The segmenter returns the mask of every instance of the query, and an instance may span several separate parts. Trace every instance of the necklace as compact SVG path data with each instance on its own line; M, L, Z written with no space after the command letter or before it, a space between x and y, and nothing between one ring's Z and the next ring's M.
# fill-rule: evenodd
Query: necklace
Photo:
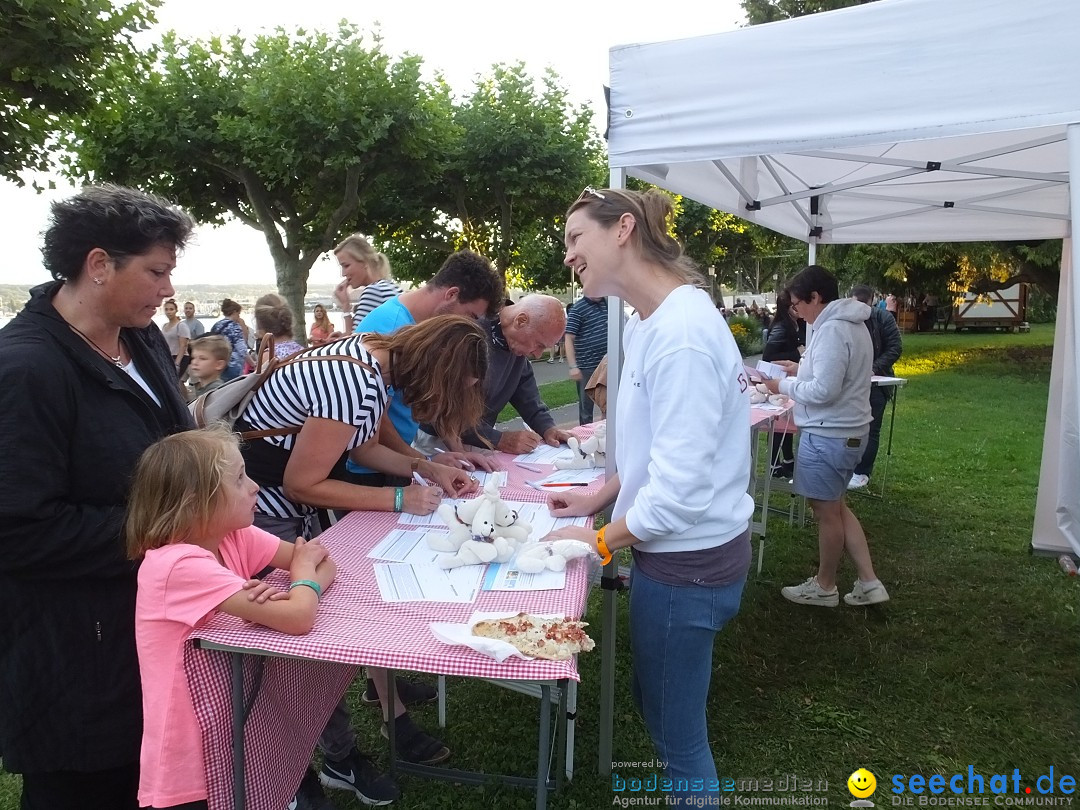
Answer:
M123 369L124 365L121 360L122 354L122 345L118 336L118 355L113 356L104 350L83 332L73 325L68 323L69 327L78 334L103 356L110 360L118 369Z

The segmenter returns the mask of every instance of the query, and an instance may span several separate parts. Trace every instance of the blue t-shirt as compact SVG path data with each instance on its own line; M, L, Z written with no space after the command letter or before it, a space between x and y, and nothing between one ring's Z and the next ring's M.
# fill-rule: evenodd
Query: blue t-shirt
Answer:
M399 298L395 297L378 306L366 315L356 327L356 332L390 334L402 326L416 324L415 320L405 306L401 304ZM411 444L418 432L418 423L413 419L411 410L401 399L391 386L388 390L388 400L387 410L392 423L405 442ZM360 466L349 460L346 466L349 472L361 474L376 472L372 469Z

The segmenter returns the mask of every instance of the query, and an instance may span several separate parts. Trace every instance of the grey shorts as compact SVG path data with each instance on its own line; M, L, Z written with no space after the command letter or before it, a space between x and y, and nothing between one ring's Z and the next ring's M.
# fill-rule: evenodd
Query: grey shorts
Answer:
M825 437L805 431L801 432L796 456L795 475L792 488L795 493L816 500L829 502L841 500L846 492L847 486L855 468L865 451L868 435L868 429L859 435L846 438Z

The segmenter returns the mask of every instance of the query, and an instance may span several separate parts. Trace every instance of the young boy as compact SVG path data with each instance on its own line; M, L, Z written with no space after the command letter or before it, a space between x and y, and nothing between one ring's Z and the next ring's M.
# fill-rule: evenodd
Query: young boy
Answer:
M203 394L224 384L221 375L228 364L231 353L231 347L227 339L219 335L210 335L191 341L191 359L188 369L187 396L189 403Z

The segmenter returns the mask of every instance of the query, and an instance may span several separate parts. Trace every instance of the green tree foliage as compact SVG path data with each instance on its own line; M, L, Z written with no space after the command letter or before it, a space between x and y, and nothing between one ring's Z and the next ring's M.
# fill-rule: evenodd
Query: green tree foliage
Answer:
M0 175L20 185L24 184L18 173L23 170L47 171L56 135L64 128L66 116L84 114L93 106L111 65L131 63L137 57L129 37L153 23L153 9L160 5L160 0L137 0L125 3L102 0L0 0Z
M157 192L184 206L202 222L220 223L231 216L262 232L274 262L278 288L301 317L309 270L317 258L353 227L372 233L377 224L394 228L425 216L419 202L441 173L451 125L448 88L420 80L421 59L411 56L395 60L384 53L377 37L367 45L356 28L343 22L335 33L278 30L247 40L239 36L188 41L169 34L153 53L150 73L120 72L107 96L72 137L70 174L128 184Z
M761 24L864 4L875 0L741 0L740 4L747 16L749 25Z
M903 293L933 292L942 300L969 292L985 293L1006 288L1022 281L1034 285L1055 301L1057 296L1062 243L1056 239L1027 242L932 243L830 246L829 261L833 262L842 281L849 283L869 283L880 289Z
M427 278L447 251L466 247L490 257L512 285L532 289L564 286L570 276L562 265L562 215L586 184L596 184L603 175L603 151L591 123L591 112L586 105L572 106L556 74L548 69L539 80L529 75L523 63L511 65L495 64L470 95L453 106L454 131L447 153L446 171L430 195L430 217L403 228L381 229L380 242L402 276Z

